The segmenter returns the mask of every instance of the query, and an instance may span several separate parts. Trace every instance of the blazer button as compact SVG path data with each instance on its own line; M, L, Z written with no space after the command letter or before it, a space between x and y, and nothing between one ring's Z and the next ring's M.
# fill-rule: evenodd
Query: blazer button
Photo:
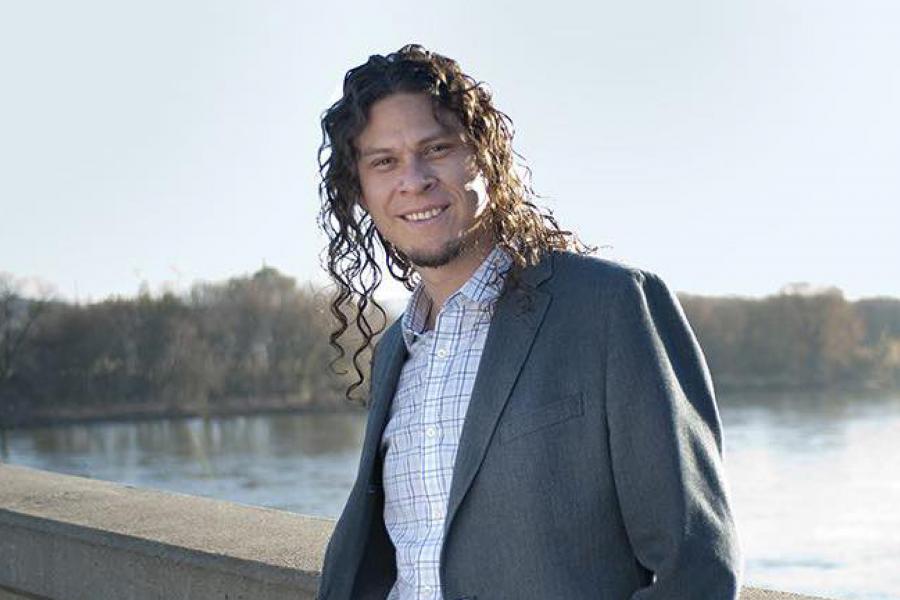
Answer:
M371 495L376 494L379 490L380 486L376 484L369 484L369 485L367 489L367 493Z

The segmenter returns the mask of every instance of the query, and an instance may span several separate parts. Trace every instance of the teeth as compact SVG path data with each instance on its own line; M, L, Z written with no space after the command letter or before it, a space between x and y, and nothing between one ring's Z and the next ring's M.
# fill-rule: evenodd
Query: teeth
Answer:
M432 218L436 216L442 212L443 208L435 208L430 210L413 213L404 216L408 221L419 221L426 220Z

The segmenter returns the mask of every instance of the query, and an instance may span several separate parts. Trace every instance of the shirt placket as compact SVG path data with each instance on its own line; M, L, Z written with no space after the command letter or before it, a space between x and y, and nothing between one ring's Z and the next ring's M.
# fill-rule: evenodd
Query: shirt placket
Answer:
M454 300L450 298L436 320L434 334L429 347L428 364L421 424L421 465L427 502L424 508L428 542L423 547L423 552L427 553L427 568L420 571L419 597L425 599L439 599L439 572L437 565L445 514L445 484L441 479L449 465L445 464L447 458L440 446L444 413L447 409L443 404L446 378L450 369L453 350L451 342L455 327L454 322L458 317Z

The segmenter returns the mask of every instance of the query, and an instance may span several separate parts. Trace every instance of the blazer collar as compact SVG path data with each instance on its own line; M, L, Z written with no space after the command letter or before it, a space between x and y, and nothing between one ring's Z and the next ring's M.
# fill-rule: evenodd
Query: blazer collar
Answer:
M548 253L535 265L525 268L520 275L523 282L528 286L533 288L537 287L552 275L553 265L554 253Z

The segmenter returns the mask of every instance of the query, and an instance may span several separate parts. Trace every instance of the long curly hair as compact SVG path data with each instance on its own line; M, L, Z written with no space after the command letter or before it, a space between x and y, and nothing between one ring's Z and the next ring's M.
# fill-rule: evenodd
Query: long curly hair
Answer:
M352 351L352 365L358 378L346 390L347 399L366 380L360 359L386 324L386 312L372 297L384 276L377 258L382 257L389 274L411 291L419 280L409 259L378 232L368 214L359 205L361 190L357 169L357 149L354 142L366 126L370 108L379 100L396 93L424 93L432 99L436 119L440 120L439 111L447 111L458 119L465 141L471 146L488 195L488 225L493 231L495 242L513 258L512 282L523 268L539 261L544 254L554 250L591 251L571 232L561 228L550 211L536 206L528 168L517 169L516 158L522 158L512 149L513 127L511 119L493 106L490 90L462 71L456 61L416 45L408 45L386 56L373 55L363 64L345 73L342 97L323 113L321 123L323 138L318 155L321 205L319 223L329 238L324 265L337 287L329 308L338 322L329 340L338 353L332 364L333 370L348 354L340 338L350 330L351 319L362 336Z

